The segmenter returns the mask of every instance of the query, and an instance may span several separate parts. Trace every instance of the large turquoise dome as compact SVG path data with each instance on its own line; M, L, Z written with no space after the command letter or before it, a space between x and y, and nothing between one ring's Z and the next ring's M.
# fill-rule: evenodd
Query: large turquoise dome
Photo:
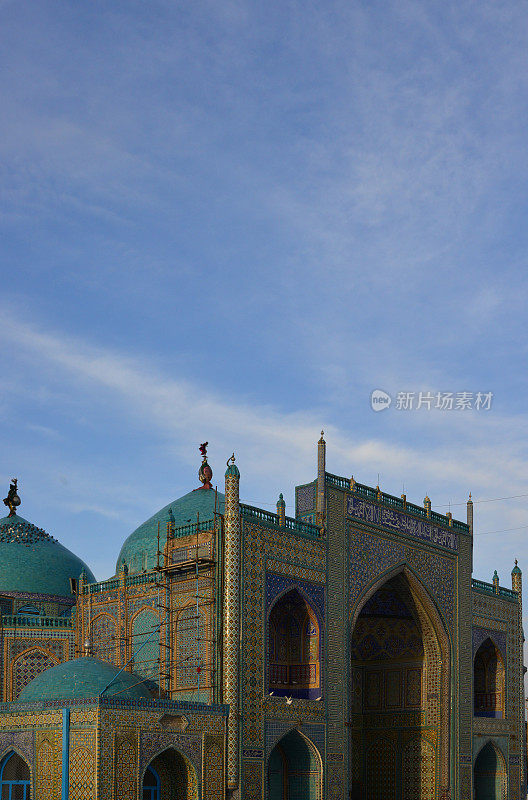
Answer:
M89 582L94 582L95 578L85 563L43 530L16 514L0 519L0 593L17 591L71 597L70 578L78 578L83 569Z
M115 696L120 699L153 699L151 694L142 682L142 677L124 670L118 675L121 669L109 663L90 657L83 657L55 665L36 676L20 693L17 701L39 701L43 700L95 698L103 692L105 697Z
M158 522L162 547L165 540L168 522L176 529L181 526L196 522L198 514L200 521L210 520L214 518L215 505L215 489L199 488L168 504L136 529L124 542L117 560L116 573L120 570L124 559L128 567L130 573L140 572L145 569L153 568L157 561L158 539ZM217 512L224 514L224 495L218 492L216 496Z

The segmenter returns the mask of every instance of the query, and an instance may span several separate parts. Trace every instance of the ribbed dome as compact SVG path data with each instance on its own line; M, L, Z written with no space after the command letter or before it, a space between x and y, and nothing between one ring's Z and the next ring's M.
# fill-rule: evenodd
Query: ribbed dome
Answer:
M71 699L94 698L98 696L105 690L103 697L115 696L120 699L154 699L138 674L123 671L116 677L121 669L111 664L91 657L83 657L59 664L39 674L23 689L18 698L19 701L34 701L60 699L67 700Z
M124 559L131 573L140 572L144 569L150 569L156 565L158 544L157 539L159 525L161 547L165 540L168 521L174 528L196 522L198 514L200 521L213 520L215 508L215 493L213 489L200 488L192 491L164 507L136 529L125 541L119 554L116 566L116 574L120 569ZM224 514L224 495L217 492L217 512Z
M71 597L70 578L78 578L83 569L89 582L95 581L93 574L80 558L72 553L44 531L16 514L0 519L0 592L18 591L42 594L48 594Z

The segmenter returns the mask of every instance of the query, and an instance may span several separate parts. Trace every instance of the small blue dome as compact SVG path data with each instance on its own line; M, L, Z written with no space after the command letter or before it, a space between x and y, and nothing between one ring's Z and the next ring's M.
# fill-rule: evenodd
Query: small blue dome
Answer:
M121 569L124 560L130 573L136 573L156 566L158 545L158 522L160 535L160 546L162 550L166 537L168 523L175 529L196 522L198 514L201 522L214 519L215 503L215 490L206 488L199 488L168 504L136 529L125 541L118 556L116 567L116 575ZM225 496L219 491L216 495L216 510L223 515L224 511Z
M114 665L91 657L83 657L55 665L36 676L22 691L17 700L21 702L28 702L46 700L96 698L104 691L104 697L115 696L120 699L153 699L139 675L123 670L116 679L120 669Z
M82 560L76 556L43 530L16 514L0 519L0 593L16 591L71 597L70 578L78 579L83 569L89 582L95 581L93 574Z

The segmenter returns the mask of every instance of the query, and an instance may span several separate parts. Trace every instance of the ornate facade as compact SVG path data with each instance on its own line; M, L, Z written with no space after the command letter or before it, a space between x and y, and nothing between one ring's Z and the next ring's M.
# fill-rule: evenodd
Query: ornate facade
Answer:
M199 488L163 508L141 526L124 542L113 578L96 583L86 568L72 575L72 594L49 596L31 592L31 586L6 587L2 634L3 700L0 717L0 785L17 788L20 797L41 799L164 800L171 798L277 800L520 800L526 796L526 776L522 642L522 576L517 564L512 571L512 588L472 579L473 504L468 500L466 523L432 511L429 498L420 506L326 471L326 444L320 437L316 480L297 487L295 516L287 517L281 494L276 515L240 501L240 474L233 458L228 461L224 495L214 490L204 444ZM13 527L13 514L0 522L0 530Z

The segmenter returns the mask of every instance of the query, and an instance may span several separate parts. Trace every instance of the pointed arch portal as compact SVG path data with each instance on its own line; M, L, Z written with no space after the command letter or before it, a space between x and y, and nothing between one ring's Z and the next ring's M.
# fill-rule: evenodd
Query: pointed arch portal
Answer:
M197 779L194 767L174 748L170 747L159 754L148 764L142 779L140 796L141 800L197 800Z
M474 771L474 796L475 800L506 800L506 764L503 755L493 742L489 741L482 749L475 760Z
M30 800L30 774L28 765L16 752L12 751L5 756L0 765L0 794L1 800Z
M320 800L322 780L321 760L315 747L303 736L297 730L292 730L281 739L272 750L268 760L267 787L267 800Z
M449 642L439 614L429 596L414 574L400 567L365 594L352 622L351 651L350 746L351 781L351 799L356 800L435 800L449 785Z

